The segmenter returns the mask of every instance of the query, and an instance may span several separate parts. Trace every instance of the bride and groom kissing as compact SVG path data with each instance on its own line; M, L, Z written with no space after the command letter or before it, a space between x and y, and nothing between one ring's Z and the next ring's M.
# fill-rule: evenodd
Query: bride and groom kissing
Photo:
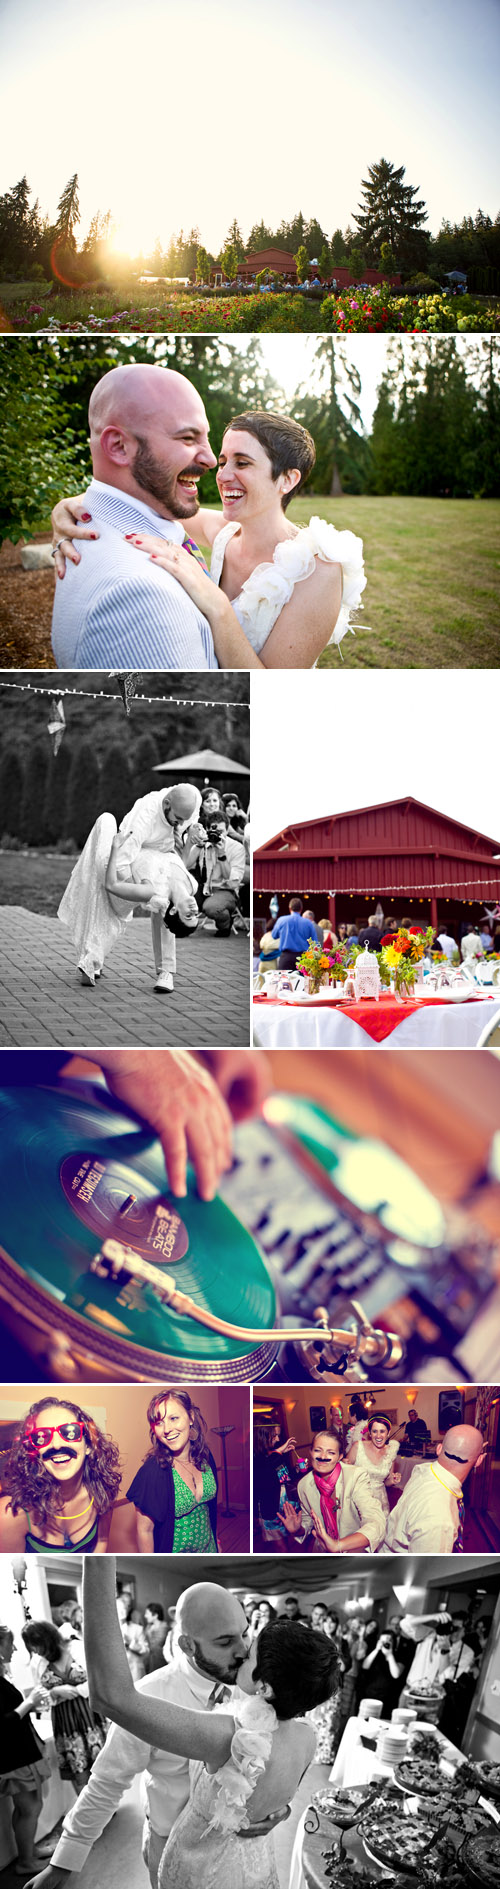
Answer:
M315 464L315 444L306 429L280 414L259 410L236 415L225 430L216 474L223 511L199 506L197 488L200 477L217 464L201 397L186 376L159 364L132 364L111 368L95 386L89 404L90 441L94 475L85 496L60 501L53 514L56 585L53 620L53 649L58 668L218 669L310 668L329 642L341 643L366 586L361 539L315 516L301 529L286 516L290 499L299 495ZM210 552L210 575L205 560L204 549Z
M66 1819L50 1865L30 1881L26 1889L60 1889L73 1870L81 1870L92 1846L118 1807L123 1792L140 1769L147 1772L148 1808L144 1852L153 1889L198 1889L201 1869L204 1883L218 1889L279 1889L272 1838L275 1825L290 1815L290 1804L315 1753L316 1733L303 1715L332 1696L337 1680L337 1656L331 1639L298 1621L278 1621L264 1628L248 1650L246 1616L235 1594L216 1583L201 1583L186 1589L177 1602L172 1661L135 1686L127 1663L116 1612L114 1559L107 1556L94 1563L85 1556L84 1593L86 1657L93 1707L115 1721L86 1786Z

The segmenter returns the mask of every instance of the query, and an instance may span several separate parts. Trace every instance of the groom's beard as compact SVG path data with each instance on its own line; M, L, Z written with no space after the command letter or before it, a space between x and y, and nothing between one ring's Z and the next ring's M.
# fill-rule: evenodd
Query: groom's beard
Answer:
M180 519L193 516L200 507L197 495L187 494L184 500L177 482L178 475L170 472L150 449L146 440L138 436L137 441L137 452L131 466L131 470L137 483L145 493L157 499L170 513L172 517ZM184 467L183 471L199 477L199 467Z
M213 1678L223 1684L236 1685L240 1666L244 1663L245 1655L228 1661L225 1666L212 1661L204 1655L199 1642L195 1640L193 1644L197 1669L206 1676Z

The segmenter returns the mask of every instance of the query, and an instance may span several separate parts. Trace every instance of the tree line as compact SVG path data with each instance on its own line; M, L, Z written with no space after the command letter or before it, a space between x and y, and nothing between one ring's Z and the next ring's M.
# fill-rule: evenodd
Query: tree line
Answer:
M306 219L301 211L274 230L263 221L254 223L246 240L235 217L217 256L205 248L199 228L177 232L166 245L159 235L150 253L135 258L136 267L171 278L193 276L206 281L214 267L233 280L244 257L270 246L280 247L296 259L299 254L316 260L325 279L341 266L347 266L360 279L366 266L381 268L388 274L399 270L405 280L427 274L431 280L440 281L449 270L467 271L470 289L486 293L500 291L500 214L493 220L479 208L475 217L464 217L459 224L444 220L436 236L429 232L426 205L417 188L406 182L405 168L383 158L369 167L360 187L361 201L346 229L333 228L329 235L315 217ZM78 175L74 174L63 189L53 224L41 211L39 202L31 203L32 191L25 176L0 198L0 275L10 279L58 277L72 286L119 268L118 258L110 259L109 241L114 229L112 210L96 210L83 244L77 244L80 215Z
M110 810L119 823L136 798L160 787L166 778L153 772L160 762L209 745L229 756L249 765L248 715L236 707L185 705L180 700L173 710L160 701L145 705L136 699L127 720L120 703L108 697L104 703L72 697L65 700L67 725L58 753L54 754L47 729L53 698L44 675L44 694L28 698L5 692L2 702L0 768L0 844L13 840L21 845L52 847L64 851L83 846L98 814ZM248 700L246 678L231 677L231 698L236 704ZM189 679L189 693L203 695L204 677ZM161 691L166 679L159 676L155 683L148 677L148 694Z
M91 471L88 449L88 401L94 384L112 366L131 361L160 362L188 375L203 399L209 419L214 451L219 451L225 426L244 409L254 407L288 413L311 431L316 446L316 463L305 496L328 494L490 497L500 494L500 337L493 334L459 340L453 333L444 335L389 338L370 431L363 424L360 404L361 376L346 342L332 336L310 337L308 378L289 399L265 365L258 338L251 337L244 355L229 340L197 335L103 339L95 337L26 337L14 348L5 349L3 381L0 390L0 537L15 541L47 528L51 508L62 494L84 489ZM212 471L200 480L200 501L206 504L220 503ZM197 737L187 747L200 745Z

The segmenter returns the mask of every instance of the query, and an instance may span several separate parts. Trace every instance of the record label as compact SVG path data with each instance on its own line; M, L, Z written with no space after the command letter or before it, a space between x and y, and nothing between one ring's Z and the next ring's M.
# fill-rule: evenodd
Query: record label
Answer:
M157 1264L171 1265L181 1260L188 1251L189 1241L188 1231L176 1208L168 1198L160 1196L141 1174L135 1170L94 1153L75 1151L65 1157L60 1168L60 1179L65 1197L79 1218L102 1239L113 1234L138 1251L154 1259Z

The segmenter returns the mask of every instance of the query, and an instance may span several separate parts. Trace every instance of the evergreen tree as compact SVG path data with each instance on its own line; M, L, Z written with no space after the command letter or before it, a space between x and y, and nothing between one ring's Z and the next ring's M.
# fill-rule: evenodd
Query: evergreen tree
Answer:
M327 241L326 234L322 229L317 219L313 218L306 227L305 239L305 243L308 253L310 259L314 258L319 259L320 253Z
M68 784L67 809L67 836L75 840L79 847L83 847L91 829L103 806L100 790L100 770L94 746L89 740L82 740L74 750Z
M253 254L269 247L274 241L272 231L262 221L252 226L246 247L246 254Z
M28 846L40 846L45 843L46 833L44 813L49 762L50 757L47 742L41 740L34 743L29 749L25 768L24 783L20 820L20 835Z
M152 772L160 760L160 753L157 741L153 735L146 733L138 742L134 752L132 763L132 779L131 790L135 799L141 797L158 787L160 783L159 778Z
M76 173L69 179L62 193L58 205L56 221L56 229L57 235L65 249L74 252L76 248L75 230L80 220L80 216L78 192L78 177Z
M343 233L340 229L336 229L333 234L330 247L332 264L339 266L345 266L348 260L345 239Z
M475 419L476 451L476 489L486 498L500 495L500 338L493 333L481 337L478 345L476 370L479 386L479 397Z
M369 260L378 266L382 243L388 243L400 266L406 270L422 267L426 259L428 239L422 229L427 220L425 201L417 197L417 188L404 183L405 167L401 166L397 169L383 157L378 163L369 167L368 178L362 181L363 201L355 221Z
M24 786L24 770L21 758L17 748L5 749L0 765L0 838L4 835L14 838L21 838L21 814Z
M358 401L361 385L359 372L347 355L345 344L330 337L324 337L316 342L315 358L318 365L317 390L300 390L294 408L294 417L306 425L313 435L317 456L314 478L315 489L327 493L332 497L340 496L344 487L351 491L360 491L363 486L367 457L367 449Z
M123 745L118 743L113 743L108 748L103 762L100 785L100 801L102 810L114 814L118 826L131 804L132 800L132 787L129 763Z
M25 175L11 190L0 197L0 266L2 274L8 277L31 273L34 267L41 266L41 258L43 231L38 202L32 208L29 202L31 191Z
M322 248L319 257L319 272L322 279L327 279L331 272L331 255L327 244L325 243Z
M48 843L55 844L66 835L67 805L68 784L71 767L71 749L66 735L57 754L52 756L48 776L44 821Z

